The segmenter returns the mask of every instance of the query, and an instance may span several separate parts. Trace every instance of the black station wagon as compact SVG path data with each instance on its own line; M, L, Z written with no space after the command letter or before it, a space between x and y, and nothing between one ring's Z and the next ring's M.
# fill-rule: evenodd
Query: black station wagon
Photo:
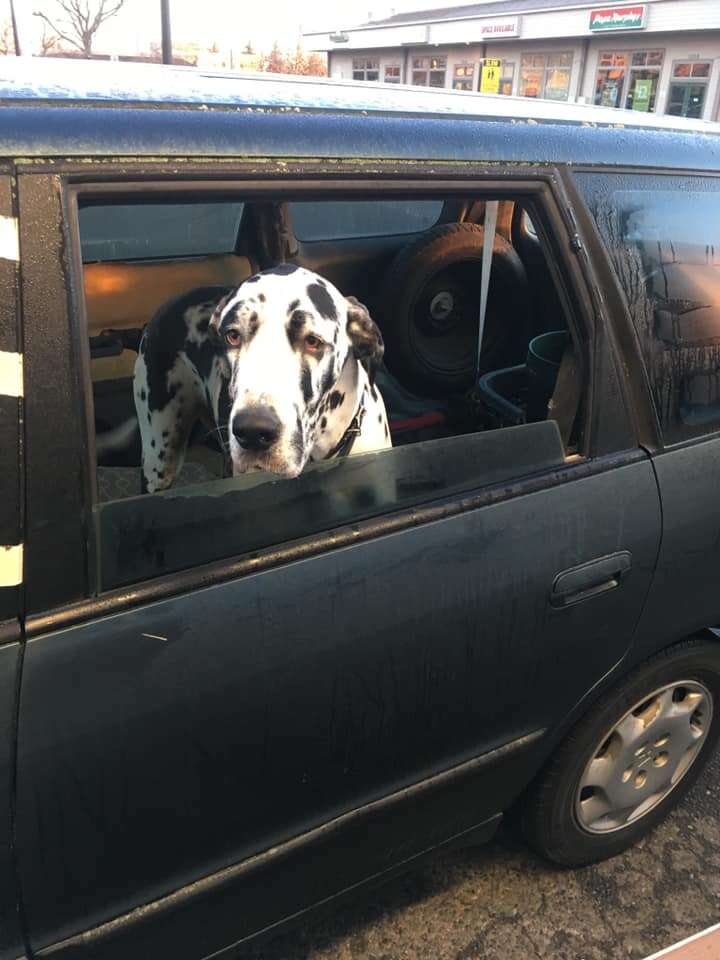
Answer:
M720 131L717 126L593 107L349 83L205 75L183 69L7 60L0 74L0 958L214 957L313 908L414 865L433 850L489 838L505 814L542 854L563 865L578 865L616 854L653 827L687 791L717 741L720 724L720 355ZM228 448L240 435L228 412L190 425L184 466L165 489L143 494L137 372L150 340L145 327L195 289L217 314L247 281L292 277L301 266L358 307L386 347L371 373L385 407L390 447L311 463L293 480L268 472L228 470ZM205 347L210 364L242 354L239 334ZM309 369L327 345L312 331L303 342ZM258 445L271 444L267 427L254 425ZM169 357L171 333L152 348Z

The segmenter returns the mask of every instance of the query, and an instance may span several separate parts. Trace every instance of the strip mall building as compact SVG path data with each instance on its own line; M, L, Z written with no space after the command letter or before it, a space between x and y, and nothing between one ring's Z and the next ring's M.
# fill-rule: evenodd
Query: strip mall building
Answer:
M496 0L484 3L405 13L330 32L305 34L310 48L327 52L330 76L382 83L399 83L590 103L706 119L718 119L720 106L720 0L656 0L628 6L598 6L571 0Z

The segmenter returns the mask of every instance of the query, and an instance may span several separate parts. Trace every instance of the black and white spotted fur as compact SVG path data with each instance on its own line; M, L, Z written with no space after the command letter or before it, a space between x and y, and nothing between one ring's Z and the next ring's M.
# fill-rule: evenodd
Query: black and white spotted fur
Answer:
M232 474L262 469L288 478L297 476L308 462L391 447L385 405L374 383L374 371L384 354L381 334L365 307L353 298L346 298L330 283L311 271L286 264L252 276L238 288L198 288L164 305L147 325L140 346L134 374L135 403L141 432L143 488L151 493L169 488L182 466L191 429L199 419L218 432L223 441L227 438Z

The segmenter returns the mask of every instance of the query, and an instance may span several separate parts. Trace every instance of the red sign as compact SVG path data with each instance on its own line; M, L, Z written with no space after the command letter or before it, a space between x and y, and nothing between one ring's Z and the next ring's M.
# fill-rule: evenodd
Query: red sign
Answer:
M625 30L642 29L645 25L646 5L629 6L599 9L591 11L589 27L591 32L603 32L617 30Z

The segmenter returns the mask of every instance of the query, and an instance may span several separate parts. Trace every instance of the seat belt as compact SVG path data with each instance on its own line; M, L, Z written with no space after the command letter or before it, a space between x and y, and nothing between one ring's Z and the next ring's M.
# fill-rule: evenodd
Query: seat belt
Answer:
M497 220L499 201L486 201L485 208L483 248L481 266L481 283L478 334L476 377L476 384L479 379L482 347L487 306L487 300L492 260L495 232Z

